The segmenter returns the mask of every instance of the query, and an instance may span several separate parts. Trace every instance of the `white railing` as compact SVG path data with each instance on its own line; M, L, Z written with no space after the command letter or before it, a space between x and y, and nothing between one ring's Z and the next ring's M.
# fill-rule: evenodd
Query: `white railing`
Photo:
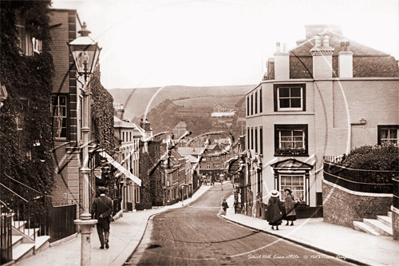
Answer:
M345 157L345 153L344 155L340 155L336 156L336 155L325 156L323 157L324 161L335 163L340 163Z

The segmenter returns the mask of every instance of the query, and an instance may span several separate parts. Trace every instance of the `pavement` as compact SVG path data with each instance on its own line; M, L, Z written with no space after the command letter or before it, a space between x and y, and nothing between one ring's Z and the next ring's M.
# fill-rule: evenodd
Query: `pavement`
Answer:
M399 241L394 241L393 237L383 236L374 236L345 227L323 222L323 218L297 219L294 226L286 226L282 224L279 231L272 229L265 220L240 214L234 214L233 201L233 195L227 199L229 207L225 216L220 216L230 222L264 232L278 237L321 252L329 256L337 257L356 264L377 265L399 265ZM175 208L180 208L196 200L213 186L202 185L191 198L172 205L144 211L130 212L124 212L122 216L111 223L110 240L110 249L99 249L100 245L96 230L91 231L91 265L113 265L122 266L136 249L144 234L149 219L156 214ZM26 266L34 266L59 265L63 266L80 265L80 254L81 238L78 234L60 244L52 246L30 257L18 261L15 265Z
M180 208L196 200L212 187L203 185L194 193L192 197L183 201L173 205L156 208L150 210L131 212L124 212L122 217L120 217L111 223L109 249L100 249L100 242L95 227L91 232L91 265L102 266L122 266L135 250L139 244L144 234L149 219L153 216L169 209ZM63 241L58 245L53 245L46 249L39 252L35 255L22 259L13 265L26 266L65 266L80 265L81 251L81 239L80 234L76 234Z
M294 222L295 226L285 226L285 220L278 230L272 230L268 222L262 219L248 216L241 214L235 214L233 206L234 200L233 195L226 200L230 207L227 211L225 217L223 214L221 217L231 222L253 229L258 230L321 252L329 256L340 258L352 263L364 265L399 265L399 241L395 241L392 236L375 236L365 233L357 231L348 227L331 224L323 221L323 218L318 218L298 219Z

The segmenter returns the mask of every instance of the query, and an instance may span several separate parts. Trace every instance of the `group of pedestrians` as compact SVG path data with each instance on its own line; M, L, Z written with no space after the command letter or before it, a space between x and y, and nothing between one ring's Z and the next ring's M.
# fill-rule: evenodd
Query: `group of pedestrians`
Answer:
M282 203L279 198L280 194L277 190L272 190L270 193L270 197L268 203L266 207L267 208L265 217L266 219L272 227L272 230L279 230L279 225L282 225L282 220L286 220L286 226L293 226L296 219L295 203L294 198L290 189L286 188L284 191L285 195L285 199ZM228 206L226 200L224 199L222 203L222 212L225 216ZM237 213L237 207L238 203L236 201L234 204L235 209L235 213Z
M284 204L280 201L279 196L279 192L276 190L271 191L269 200L267 206L266 219L272 227L272 230L279 230L278 226L282 224L283 219L287 221L286 226L290 225L293 226L296 219L296 214L294 200L291 190L287 188L283 191L286 193Z

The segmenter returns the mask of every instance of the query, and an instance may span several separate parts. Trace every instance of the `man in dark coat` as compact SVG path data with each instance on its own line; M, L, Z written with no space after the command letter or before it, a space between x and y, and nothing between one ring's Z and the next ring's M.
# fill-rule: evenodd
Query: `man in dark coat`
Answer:
M98 220L97 226L97 230L101 245L100 249L104 249L104 243L107 250L109 247L109 238L110 226L112 210L112 201L109 197L105 195L106 189L105 187L99 187L100 196L94 199L92 206L92 211L91 213L93 218Z

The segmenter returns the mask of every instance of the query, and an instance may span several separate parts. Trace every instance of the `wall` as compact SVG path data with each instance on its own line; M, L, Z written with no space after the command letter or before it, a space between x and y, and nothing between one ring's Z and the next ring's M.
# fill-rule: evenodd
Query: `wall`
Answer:
M391 208L392 214L392 220L393 236L394 240L395 240L399 241L399 209L396 208L392 206Z
M69 168L65 167L61 172L60 174L54 174L54 180L55 182L52 191L53 202L53 206L58 206L70 204L70 201L68 201L68 195L70 194L67 186L68 182L68 172ZM54 158L57 166L60 163L64 155L66 154L65 147L64 147L57 149L54 153ZM63 142L54 141L54 146L56 147L63 143Z
M69 93L69 72L68 74L69 66L68 62L69 60L69 47L65 44L69 41L68 34L69 29L68 20L69 12L66 10L63 11L59 10L53 10L50 14L50 25L55 27L51 27L51 31L52 43L51 48L53 56L53 60L55 68L55 75L53 79L53 85L54 87L53 92L65 93Z
M365 218L376 219L376 215L387 215L388 212L392 203L392 194L362 193L354 192L333 184L324 180L323 183L323 210L324 222L350 227L352 228L353 224L353 221L361 221Z
M140 204L136 204L137 209L143 208L147 209L151 209L153 205L162 205L163 201L163 191L161 181L162 176L161 176L163 169L159 165L149 177L148 170L157 162L160 157L160 141L152 141L148 143L148 152L143 152L144 148L144 143L140 141L139 170L139 177L142 181L142 185L140 189Z
M67 43L73 40L77 37L77 15L76 10L67 10L53 9L50 13L50 31L52 39L51 49L52 51L55 70L55 75L53 79L53 94L62 93L68 95L67 112L68 112L67 131L67 138L55 141L55 147L69 140L78 142L80 138L78 132L78 94L76 85L75 70L69 70L70 64L73 60L69 55L69 48ZM80 167L79 154L77 153L70 158L69 157L67 146L56 150L57 162L58 165L64 157L71 159L60 174L54 174L55 186L52 194L55 200L55 205L72 204L81 202L82 198L82 187L80 186L81 180L79 180L80 172ZM78 208L78 211L82 209Z
M399 125L399 107L398 103L399 97L398 89L399 83L399 79L388 79L384 80L380 79L353 79L353 81L344 80L334 83L334 119L335 123L334 127L347 128L346 112L342 95L341 88L344 92L347 100L350 112L351 131L352 135L351 140L351 149L364 145L375 145L378 141L378 125ZM363 125L359 125L360 118L365 118L367 122Z

